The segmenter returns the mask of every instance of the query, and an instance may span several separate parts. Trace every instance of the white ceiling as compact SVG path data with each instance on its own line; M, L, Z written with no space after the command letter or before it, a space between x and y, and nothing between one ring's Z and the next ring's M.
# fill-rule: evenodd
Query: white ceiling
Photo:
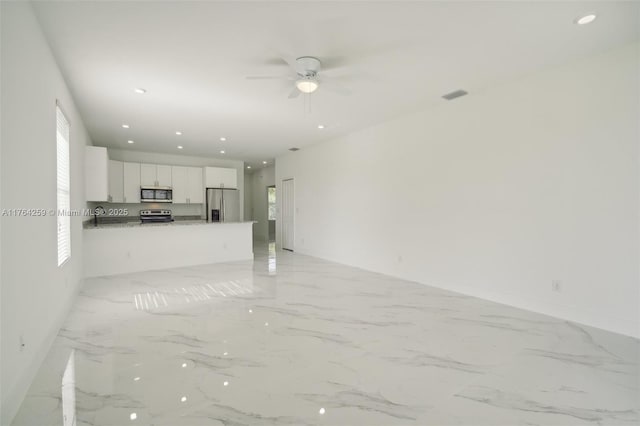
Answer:
M37 13L95 144L104 146L176 154L218 156L222 148L228 157L258 165L286 152L287 148L305 146L412 111L442 103L441 95L460 88L473 94L509 79L638 39L640 10L638 2L480 2L362 2L238 2L66 2L33 2ZM320 75L327 81L337 82L353 91L350 96L340 96L321 87L316 93L293 100L287 99L293 83L282 80L245 80L248 75L291 75L278 57L293 58L307 54L343 66ZM586 26L575 25L572 20L588 12L598 13L598 20ZM137 86L149 91L142 96L133 92ZM123 130L122 122L132 126Z

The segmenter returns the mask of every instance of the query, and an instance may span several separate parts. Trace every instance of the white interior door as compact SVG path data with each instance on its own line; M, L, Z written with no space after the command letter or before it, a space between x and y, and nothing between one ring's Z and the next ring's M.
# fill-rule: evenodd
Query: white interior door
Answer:
M294 251L294 179L287 179L282 181L282 192L281 196L282 200L282 248L287 250Z

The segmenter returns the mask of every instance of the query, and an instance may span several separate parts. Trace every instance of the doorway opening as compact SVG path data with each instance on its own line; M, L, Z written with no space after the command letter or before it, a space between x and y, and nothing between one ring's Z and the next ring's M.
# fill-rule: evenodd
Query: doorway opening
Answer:
M276 214L277 210L276 205L276 189L275 184L271 186L267 187L268 216L268 241L271 242L275 241L276 233Z

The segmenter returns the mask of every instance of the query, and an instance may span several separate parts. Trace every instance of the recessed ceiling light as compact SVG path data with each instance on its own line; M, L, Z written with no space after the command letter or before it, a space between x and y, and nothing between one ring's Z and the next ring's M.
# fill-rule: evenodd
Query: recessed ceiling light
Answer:
M146 90L142 88L138 88L134 89L135 93L141 94L145 94L146 92Z
M135 142L133 140L129 140L127 141L129 144L133 144Z
M182 135L182 132L180 131L176 131L175 134L178 135Z
M263 161L262 163L266 165L267 163L267 161Z
M225 152L226 151L222 150L221 149L220 154L225 154Z
M251 169L251 166L247 166L247 169Z
M137 415L135 412L130 414L130 418L131 420L135 420L137 419Z
M581 17L577 18L574 22L579 25L584 25L593 22L596 18L597 16L594 14L588 14Z
M323 129L326 127L324 125L320 124L319 126L318 124L318 129Z
M179 149L183 149L183 146L180 145L176 147Z
M122 127L126 129L127 129L131 127L127 124L122 124Z
M226 137L220 137L220 141L224 141L222 142L226 141Z
M182 396L181 398L181 402L185 402L187 401L187 397L186 396Z

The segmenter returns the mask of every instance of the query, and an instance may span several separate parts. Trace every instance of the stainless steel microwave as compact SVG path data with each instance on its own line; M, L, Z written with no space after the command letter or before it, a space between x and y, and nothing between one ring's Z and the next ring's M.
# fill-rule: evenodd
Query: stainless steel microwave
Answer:
M165 203L172 203L172 187L146 187L142 186L140 192L140 201L144 203L156 203L160 202Z

